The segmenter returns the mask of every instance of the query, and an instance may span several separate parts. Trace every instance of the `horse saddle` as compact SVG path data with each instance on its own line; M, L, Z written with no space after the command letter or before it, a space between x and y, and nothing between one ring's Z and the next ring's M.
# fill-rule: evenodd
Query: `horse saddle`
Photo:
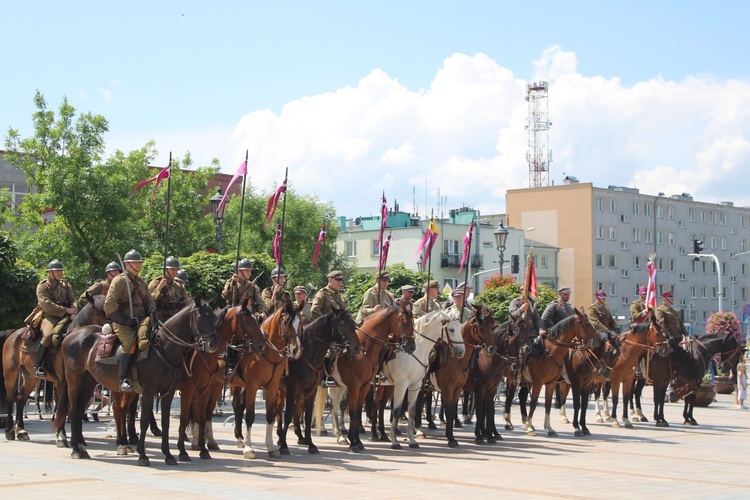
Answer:
M102 332L100 336L95 361L102 364L115 365L119 364L119 357L122 353L122 346L118 338L114 333L110 325L107 324L102 327ZM151 348L144 351L140 351L137 358L137 361L147 358Z

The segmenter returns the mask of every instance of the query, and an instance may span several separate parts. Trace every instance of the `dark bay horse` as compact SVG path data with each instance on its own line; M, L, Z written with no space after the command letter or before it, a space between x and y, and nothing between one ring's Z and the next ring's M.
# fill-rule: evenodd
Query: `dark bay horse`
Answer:
M262 352L265 347L265 338L258 322L248 307L249 299L245 299L241 305L235 307L221 309L216 314L216 329L220 347L215 352L195 351L190 362L190 372L186 372L176 388L180 391L181 407L177 446L179 451L178 461L191 461L185 449L185 442L187 438L186 429L189 423L193 423L193 435L202 459L211 459L209 449L219 449L213 438L211 419L223 387L223 376L219 377L220 367L219 358L227 346L240 352L240 357ZM206 444L207 434L209 438L208 448Z
M255 402L258 389L264 389L266 405L266 424L265 443L270 458L277 458L281 456L279 448L273 440L273 427L276 416L275 402L282 376L286 373L289 359L298 359L302 353L300 339L301 322L297 314L296 304L292 301L288 292L284 292L285 307L278 309L261 324L265 339L265 345L262 351L243 357L238 361L236 371L241 373L241 377L235 377L232 382L233 388L233 404L235 415L235 435L238 447L244 447L243 457L254 460L257 456L252 446L251 431L255 418ZM245 413L246 439L242 435L242 418L243 408ZM244 399L242 395L242 387L244 387Z
M363 404L371 383L377 374L382 360L390 350L403 350L408 353L413 353L415 349L414 328L410 304L402 303L400 305L382 309L366 317L361 326L357 328L357 335L363 348L363 353L353 356L338 357L334 363L333 379L342 387L329 390L332 395L333 407L338 408L346 387L350 423L347 436L350 451L357 453L365 449L360 437L361 416ZM334 411L334 432L341 442L341 428ZM322 422L321 415L318 415L317 422Z
M362 346L356 332L356 325L348 310L338 310L322 316L304 327L301 336L302 356L298 359L289 361L288 374L283 378L285 387L278 392L276 404L278 444L282 455L290 455L286 438L290 423L294 420L294 430L300 445L306 445L310 454L320 453L312 440L312 429L313 407L317 390L323 377L324 360L327 353L332 351L338 356L360 355L362 351ZM301 426L301 415L305 415L304 437Z
M167 465L176 465L177 461L169 450L169 431L171 403L178 383L194 350L203 349L213 353L217 348L217 341L214 314L209 304L197 296L194 300L186 301L179 312L158 327L148 357L137 362L132 377L142 396L142 416L148 416L152 411L155 394L160 394L162 405L162 427L161 448ZM94 386L99 383L111 390L119 439L121 430L125 440L125 429L126 415L135 393L119 393L119 364L100 363L96 360L101 327L87 327L77 334L68 337L61 343L70 407L72 458L90 458L84 446L82 431L82 417ZM138 464L142 466L151 465L144 449L149 418L142 418L140 438L137 450L139 454Z
M684 425L693 426L699 425L693 416L695 393L704 375L708 371L709 361L718 354L721 363L730 365L735 371L745 349L734 336L721 333L711 333L698 337L688 337L683 346L678 344L679 339L669 339L672 350L668 357L664 358L655 357L650 361L648 375L653 380L654 402L654 417L657 427L669 427L668 423L664 417L664 404L667 386L671 380L676 392L684 399L684 408L683 413Z
M2 382L4 386L5 398L4 404L7 406L6 439L30 440L24 426L23 411L29 396L37 382L34 366L39 341L30 345L22 340L22 335L29 327L22 327L9 335L2 349ZM63 371L62 358L59 347L52 347L45 362L48 367L46 380L54 383L56 396L55 415L52 432L56 434L57 447L67 447L67 440L65 435L64 426L67 415L67 395L62 387ZM68 336L80 328L89 325L103 325L107 322L103 307L104 295L87 296L88 302L73 319L64 336ZM13 423L12 412L14 403L16 410L16 424ZM19 375L21 379L20 389L16 384ZM94 389L88 394L89 398Z

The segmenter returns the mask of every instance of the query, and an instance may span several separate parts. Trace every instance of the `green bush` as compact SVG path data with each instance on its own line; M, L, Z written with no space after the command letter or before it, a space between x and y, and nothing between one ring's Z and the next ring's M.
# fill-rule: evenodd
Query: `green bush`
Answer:
M20 328L27 315L33 310L37 303L35 290L39 280L37 273L30 265L18 262L18 250L16 245L5 235L0 234L0 283L3 283L0 287L0 329Z

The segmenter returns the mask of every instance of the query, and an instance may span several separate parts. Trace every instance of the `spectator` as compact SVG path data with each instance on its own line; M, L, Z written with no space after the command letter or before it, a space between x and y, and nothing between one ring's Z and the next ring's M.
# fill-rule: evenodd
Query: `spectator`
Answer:
M749 409L744 403L746 398L747 388L747 378L745 364L744 362L740 362L737 367L737 399L739 404L734 406L743 409Z

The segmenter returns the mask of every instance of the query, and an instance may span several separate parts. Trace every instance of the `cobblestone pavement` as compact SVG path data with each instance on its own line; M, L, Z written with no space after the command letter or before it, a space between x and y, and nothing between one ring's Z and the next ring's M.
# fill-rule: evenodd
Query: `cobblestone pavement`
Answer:
M202 460L192 451L193 462L165 466L156 437L147 438L151 468L137 468L137 455L116 456L114 442L108 435L106 421L83 423L91 460L71 460L69 449L57 449L49 432L50 420L27 420L32 442L7 441L0 435L0 497L5 498L110 498L163 498L178 493L183 498L311 498L350 494L360 498L413 498L478 497L511 494L516 497L617 498L669 497L694 498L700 497L743 498L750 496L750 478L745 458L750 445L750 410L734 409L732 395L721 395L710 407L695 409L699 427L682 426L682 404L666 404L666 416L672 427L655 428L653 423L636 423L634 429L614 428L607 424L590 424L593 436L574 438L571 425L561 424L553 411L552 424L560 436L547 438L542 429L543 415L538 412L535 421L539 437L528 437L522 430L502 431L503 440L495 445L474 445L472 425L456 431L460 447L448 449L441 429L429 432L419 449L390 450L389 444L365 440L366 452L354 455L330 437L314 438L322 454L310 455L290 439L291 456L270 460L260 442L265 433L265 425L256 425L253 434L258 459L246 460L235 445L232 428L216 423L215 432L222 451L212 452L212 460ZM514 410L514 423L520 424L519 414ZM646 416L650 416L653 407L645 405ZM593 410L589 409L589 421L593 421ZM176 455L175 438L170 442Z

